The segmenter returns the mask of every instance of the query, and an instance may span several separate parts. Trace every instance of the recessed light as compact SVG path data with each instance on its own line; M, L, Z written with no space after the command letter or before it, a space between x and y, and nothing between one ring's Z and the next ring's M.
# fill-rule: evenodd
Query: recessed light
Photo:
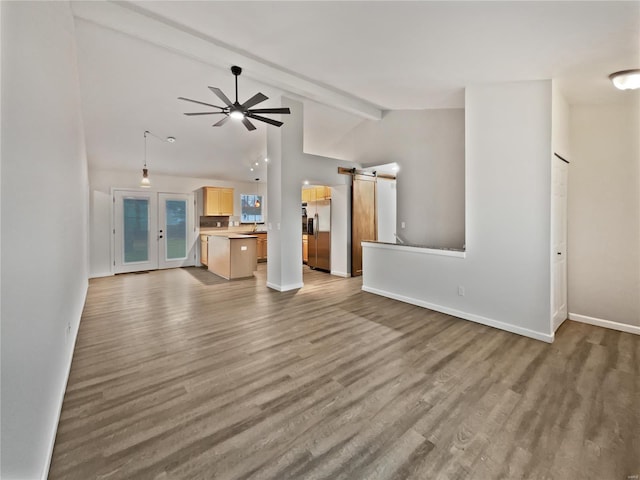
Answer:
M176 140L176 138L171 136L170 136L166 138L166 141L170 143L174 143Z
M258 166L259 164L259 162L255 162L255 165Z
M304 185L309 185L309 181L307 180L305 180L304 183Z
M253 166L251 169L250 167L250 171L254 171L254 170Z
M268 158L266 156L264 159L264 162L268 162Z

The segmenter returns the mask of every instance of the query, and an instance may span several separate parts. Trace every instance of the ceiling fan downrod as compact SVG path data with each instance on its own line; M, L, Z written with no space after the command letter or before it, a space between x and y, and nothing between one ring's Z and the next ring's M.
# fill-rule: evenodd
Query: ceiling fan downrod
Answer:
M231 69L232 74L235 76L235 104L237 105L239 104L238 99L238 77L242 72L242 68L238 66L232 66Z

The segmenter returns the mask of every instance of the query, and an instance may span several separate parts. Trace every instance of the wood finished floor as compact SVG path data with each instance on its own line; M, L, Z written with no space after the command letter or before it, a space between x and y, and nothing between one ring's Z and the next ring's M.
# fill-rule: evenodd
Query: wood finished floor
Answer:
M257 279L226 282L199 268L174 269L91 280L53 454L49 479L347 479L573 479L624 480L640 473L640 337L567 321L551 345L363 292L360 278L345 279L307 270L304 289L280 294L264 287L265 266L261 264Z

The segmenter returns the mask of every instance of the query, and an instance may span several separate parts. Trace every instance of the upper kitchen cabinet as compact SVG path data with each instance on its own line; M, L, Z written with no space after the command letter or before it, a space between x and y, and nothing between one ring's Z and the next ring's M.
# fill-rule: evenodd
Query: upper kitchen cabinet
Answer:
M234 216L234 188L216 187L203 187L203 214L206 216Z
M331 199L331 188L327 186L313 186L302 190L302 202L314 202L312 201Z

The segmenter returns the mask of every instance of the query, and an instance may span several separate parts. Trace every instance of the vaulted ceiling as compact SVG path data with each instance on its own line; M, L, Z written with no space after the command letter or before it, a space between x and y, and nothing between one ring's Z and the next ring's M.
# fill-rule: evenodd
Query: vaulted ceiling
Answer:
M341 156L329 149L339 137L361 122L381 117L384 110L464 107L464 86L477 83L555 79L570 103L618 103L638 100L639 92L621 92L613 89L607 77L613 71L640 67L640 2L454 2L345 1L329 2L213 2L74 2L82 104L90 168L138 171L143 159L143 131L148 130L161 137L172 135L179 140L173 144L148 140L149 167L158 173L246 181L255 177L249 166L266 154L266 128L277 128L257 122L253 133L234 121L213 129L213 116L185 117L182 113L199 109L176 99L182 96L217 104L207 86L218 86L231 97L235 83L228 67L236 63L245 69L239 81L240 102L260 91L271 97L259 107L278 106L277 98L284 93L305 99L305 144L313 153Z

